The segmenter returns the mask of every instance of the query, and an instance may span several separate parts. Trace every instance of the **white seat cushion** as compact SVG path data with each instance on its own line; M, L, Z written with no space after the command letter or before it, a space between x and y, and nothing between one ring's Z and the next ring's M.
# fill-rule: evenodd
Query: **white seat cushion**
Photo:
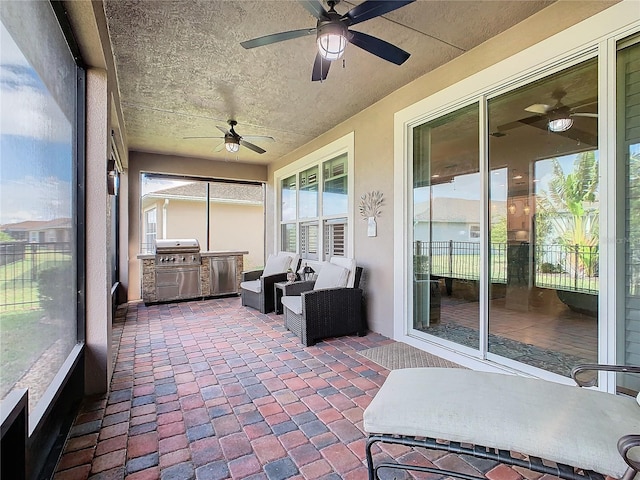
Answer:
M314 286L314 290L333 288L339 288L346 287L349 275L349 270L330 262L324 262L316 280Z
M364 431L371 433L426 437L475 444L527 454L621 478L627 466L616 447L618 439L624 435L640 433L640 409L634 398L526 377L453 368L412 368L392 371L364 414Z
M242 289L247 290L256 293L260 293L261 291L261 281L259 280L253 280L251 281L245 281L240 283L241 290Z
M298 315L302 315L302 301L300 296L283 296L281 302L282 300L282 305L290 310L294 313Z
M286 272L290 265L292 258L290 255L269 255L269 256L265 265L262 276L268 276L280 273Z

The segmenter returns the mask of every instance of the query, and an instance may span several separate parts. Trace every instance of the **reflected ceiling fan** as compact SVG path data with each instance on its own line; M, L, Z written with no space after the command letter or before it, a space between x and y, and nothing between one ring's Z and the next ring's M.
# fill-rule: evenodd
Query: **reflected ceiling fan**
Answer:
M267 151L260 147L249 142L245 139L259 140L272 142L275 141L273 137L267 136L242 136L237 133L234 128L237 124L237 121L233 120L228 120L228 124L230 125L230 130L220 126L216 126L225 136L198 136L182 137L186 139L213 138L221 138L225 140L215 150L216 152L222 150L223 146L229 153L237 153L241 145L259 154L265 153Z
M319 0L298 0L301 5L318 20L316 27L272 34L241 42L242 46L247 49L258 47L309 35L316 34L318 50L313 67L312 76L312 81L321 81L326 79L331 62L341 58L348 42L387 61L400 65L410 57L409 53L383 40L364 33L350 30L348 27L385 14L411 3L416 0L367 0L353 8L343 15L338 14L334 8L341 0L327 0L328 12L322 5Z
M567 93L562 90L555 90L551 97L557 101L554 105L540 104L534 104L524 109L526 111L540 115L545 115L548 119L547 128L553 132L564 132L570 129L573 125L573 117L581 117L598 118L598 113L586 113L574 112L573 109L563 104L562 99Z

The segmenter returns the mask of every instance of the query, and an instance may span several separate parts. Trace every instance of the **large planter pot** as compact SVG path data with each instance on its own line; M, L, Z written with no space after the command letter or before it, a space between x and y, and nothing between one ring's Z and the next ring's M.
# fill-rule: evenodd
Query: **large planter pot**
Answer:
M573 311L597 318L598 312L598 294L591 294L580 292L576 292L561 290L557 290L556 292L559 299Z

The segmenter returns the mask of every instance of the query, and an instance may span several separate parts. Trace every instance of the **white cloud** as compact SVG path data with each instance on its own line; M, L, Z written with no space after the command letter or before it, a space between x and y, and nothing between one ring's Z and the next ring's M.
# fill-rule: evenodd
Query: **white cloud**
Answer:
M0 51L0 130L1 134L24 136L47 141L62 142L71 142L71 125L52 97L41 84L34 79L34 73L27 70L30 66L25 58L3 25L0 22L0 43L2 47Z
M72 192L70 183L62 181L54 177L38 178L29 176L19 180L3 182L0 191L0 224L15 223L30 220L50 220L63 217L72 217Z

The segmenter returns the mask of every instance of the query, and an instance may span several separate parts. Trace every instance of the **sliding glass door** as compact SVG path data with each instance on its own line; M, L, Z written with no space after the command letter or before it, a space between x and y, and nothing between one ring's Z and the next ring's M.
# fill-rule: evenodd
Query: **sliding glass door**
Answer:
M427 333L434 342L463 350L474 349L476 355L508 364L515 362L569 377L573 364L598 361L599 248L600 197L598 135L598 62L594 57L505 93L479 98L477 102L416 126L412 131L413 154L412 171L413 191L412 260L412 331L419 336Z

